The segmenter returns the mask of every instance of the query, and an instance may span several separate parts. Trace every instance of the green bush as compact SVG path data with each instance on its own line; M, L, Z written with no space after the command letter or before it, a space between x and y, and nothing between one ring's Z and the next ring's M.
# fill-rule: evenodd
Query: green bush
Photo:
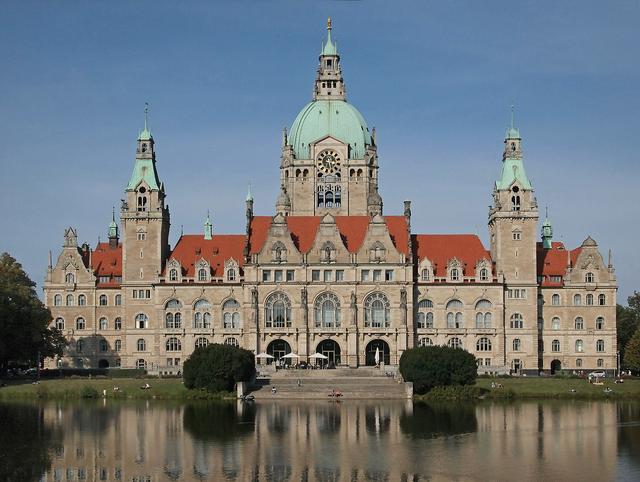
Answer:
M405 351L401 357L399 369L405 381L414 382L414 393L423 394L435 387L454 385L474 385L477 374L477 369L475 357L467 351L443 346L429 346L409 349Z
M255 376L255 366L253 353L247 350L229 345L212 344L202 348L197 348L184 364L183 371L184 384L186 388L193 389L193 388L204 389L210 392L233 391L235 383L243 381L248 382Z
M94 388L88 385L84 385L81 390L80 393L81 398L90 399L100 398L99 397L99 392Z

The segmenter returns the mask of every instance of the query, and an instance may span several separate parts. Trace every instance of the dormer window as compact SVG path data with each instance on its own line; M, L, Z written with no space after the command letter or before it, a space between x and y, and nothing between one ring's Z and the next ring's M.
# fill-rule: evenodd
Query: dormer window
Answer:
M451 276L451 281L459 281L460 277L458 268L453 268L451 271L450 278Z
M198 280L199 282L203 282L207 281L207 274L206 269L203 268L198 270Z
M585 276L585 282L588 283L594 283L595 281L595 277L594 273L590 272L588 272Z
M177 281L178 275L178 273L176 269L171 269L169 273L169 280L172 281Z

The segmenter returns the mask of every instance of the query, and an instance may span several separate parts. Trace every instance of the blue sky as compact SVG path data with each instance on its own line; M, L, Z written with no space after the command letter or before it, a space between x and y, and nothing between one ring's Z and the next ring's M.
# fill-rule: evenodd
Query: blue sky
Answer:
M330 14L342 59L348 98L377 130L381 170L381 190L387 214L401 214L403 199L412 199L414 233L475 232L487 243L486 221L493 183L499 172L503 138L511 102L517 105L516 122L522 131L527 170L541 207L548 206L556 237L573 249L589 234L597 240L604 254L612 248L623 302L639 286L640 256L636 190L639 179L640 86L640 4L636 1L497 2L493 1L279 1L189 2L132 0L105 2L5 1L0 13L0 208L4 226L0 249L14 255L41 286L50 250L59 251L65 226L76 226L81 240L95 244L99 236L105 239L113 205L118 206L133 166L136 135L143 122L144 103L149 101L161 179L165 182L172 215L172 244L181 230L200 233L207 209L211 209L216 233L243 233L246 184L252 181L257 214L272 214L277 194L281 131L310 99L320 44Z

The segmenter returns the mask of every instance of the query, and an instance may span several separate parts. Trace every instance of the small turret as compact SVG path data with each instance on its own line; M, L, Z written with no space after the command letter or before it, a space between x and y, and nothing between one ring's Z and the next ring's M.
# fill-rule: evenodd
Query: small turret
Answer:
M548 209L545 215L545 220L542 226L542 230L541 230L543 246L544 249L552 249L552 243L553 231L552 226L548 218Z
M115 208L113 208L112 215L112 220L109 225L108 234L109 244L110 248L117 248L119 241L119 231L118 226L115 220Z
M313 100L318 100L322 99L329 100L345 100L345 88L340 65L340 56L338 55L337 46L333 41L331 37L332 26L330 17L327 24L327 40L322 45L322 49L319 58L319 64L317 76L315 84Z
M208 210L207 215L207 217L204 224L204 239L207 240L211 240L212 238L212 234L213 226L210 219L210 214Z

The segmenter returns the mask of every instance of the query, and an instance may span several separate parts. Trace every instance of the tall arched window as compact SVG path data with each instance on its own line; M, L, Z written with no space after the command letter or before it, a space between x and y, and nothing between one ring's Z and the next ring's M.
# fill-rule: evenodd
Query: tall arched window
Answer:
M178 276L178 272L177 269L173 268L174 269L170 269L169 274L169 281L177 281Z
M146 351L146 341L143 339L138 339L137 342L136 347L137 345L137 351Z
M108 302L107 295L105 294L103 294L99 296L99 305L102 306L107 306Z
M462 328L464 323L463 322L463 315L462 311L463 307L463 303L457 299L453 299L448 302L446 306L447 314L447 328Z
M427 299L422 299L418 304L418 309L416 323L418 328L426 328L430 329L434 327L434 315L433 310L434 306L432 301Z
M102 339L99 343L99 349L101 352L105 352L108 351L108 344L107 340Z
M579 339L575 341L575 350L576 352L581 353L584 351L584 347L583 340Z
M573 298L573 302L574 306L578 306L582 305L582 299L580 294L575 294Z
M430 279L430 274L429 270L425 268L421 272L421 280L424 282L428 282Z
M122 342L120 339L116 339L114 342L114 351L118 352L121 351L122 347Z
M291 327L291 303L288 297L283 293L277 292L270 295L265 301L265 327Z
M135 316L135 327L138 329L144 329L148 328L148 318L146 314L142 313L139 314Z
M596 330L600 330L604 329L604 321L605 321L603 317L597 317L595 322L595 326Z
M584 328L584 321L582 317L577 317L575 320L575 329L578 330L583 330Z
M181 328L181 314L182 304L179 300L175 299L170 299L165 305L165 327L169 329L177 329Z
M197 337L195 344L195 348L203 348L207 346L208 346L208 342L207 338L203 337L199 337L198 339Z
M521 314L519 313L515 313L511 315L510 320L510 327L514 329L522 329L523 327L523 318Z
M211 328L211 305L208 300L204 299L200 299L194 304L194 308L193 327L201 329L207 329Z
M166 351L181 351L181 343L179 339L175 337L171 337L167 339L166 344Z
M86 326L85 319L81 317L80 317L76 319L76 329L79 330L84 330Z
M479 351L490 351L492 350L492 346L491 341L489 338L483 337L477 341L476 346L476 350Z
M449 339L447 343L449 347L458 349L462 349L463 347L462 341L458 337L454 337L450 339Z
M315 327L332 328L339 327L341 319L340 312L340 303L337 297L331 293L323 293L316 298L315 305Z
M65 326L64 319L59 317L55 321L55 327L59 330L64 330L64 324Z
M364 303L365 307L365 327L390 327L390 304L386 296L382 293L377 292L371 294L366 298Z
M122 304L122 295L118 294L114 297L115 303L113 303L117 306L121 306Z
M585 276L585 282L588 283L594 283L595 281L595 277L594 273L590 272L587 272Z
M117 330L121 330L122 328L122 322L120 317L116 317L114 321L114 329Z
M228 329L240 329L240 304L234 299L229 299L224 302L222 309L223 313L223 328Z
M521 349L521 341L519 338L515 338L512 343L513 351L520 351Z
M56 294L54 297L54 306L61 306L62 304L62 297L60 294Z
M604 340L600 339L596 341L596 352L604 352L605 350L605 345Z
M459 270L458 268L452 268L450 271L450 275L451 281L459 281L460 277Z
M593 306L594 302L594 299L593 294L587 294L586 297L586 305L589 306Z
M477 302L475 307L476 311L476 327L481 329L486 328L491 328L492 317L492 313L487 310L492 310L492 303L488 300L482 299Z
M74 304L74 298L72 294L68 294L66 297L66 306L73 306Z
M107 330L108 328L108 322L107 318L103 317L99 319L99 326L100 330Z
M555 306L559 306L560 304L560 298L559 294L553 294L552 297L552 305Z
M236 281L236 270L233 268L229 268L227 271L227 281L231 282Z
M207 273L206 269L202 268L198 270L198 280L199 282L203 282L207 281Z
M483 267L480 271L480 281L487 281L489 278L489 273L488 269L484 268Z
M78 297L78 306L85 306L86 304L86 297L84 294L80 294Z
M606 303L606 298L605 294L600 294L598 297L598 303L600 306L604 306Z
M551 344L552 352L559 352L560 350L560 341L556 339L554 339Z
M551 329L554 330L559 330L560 328L560 318L556 317L555 316L552 320L552 324Z

